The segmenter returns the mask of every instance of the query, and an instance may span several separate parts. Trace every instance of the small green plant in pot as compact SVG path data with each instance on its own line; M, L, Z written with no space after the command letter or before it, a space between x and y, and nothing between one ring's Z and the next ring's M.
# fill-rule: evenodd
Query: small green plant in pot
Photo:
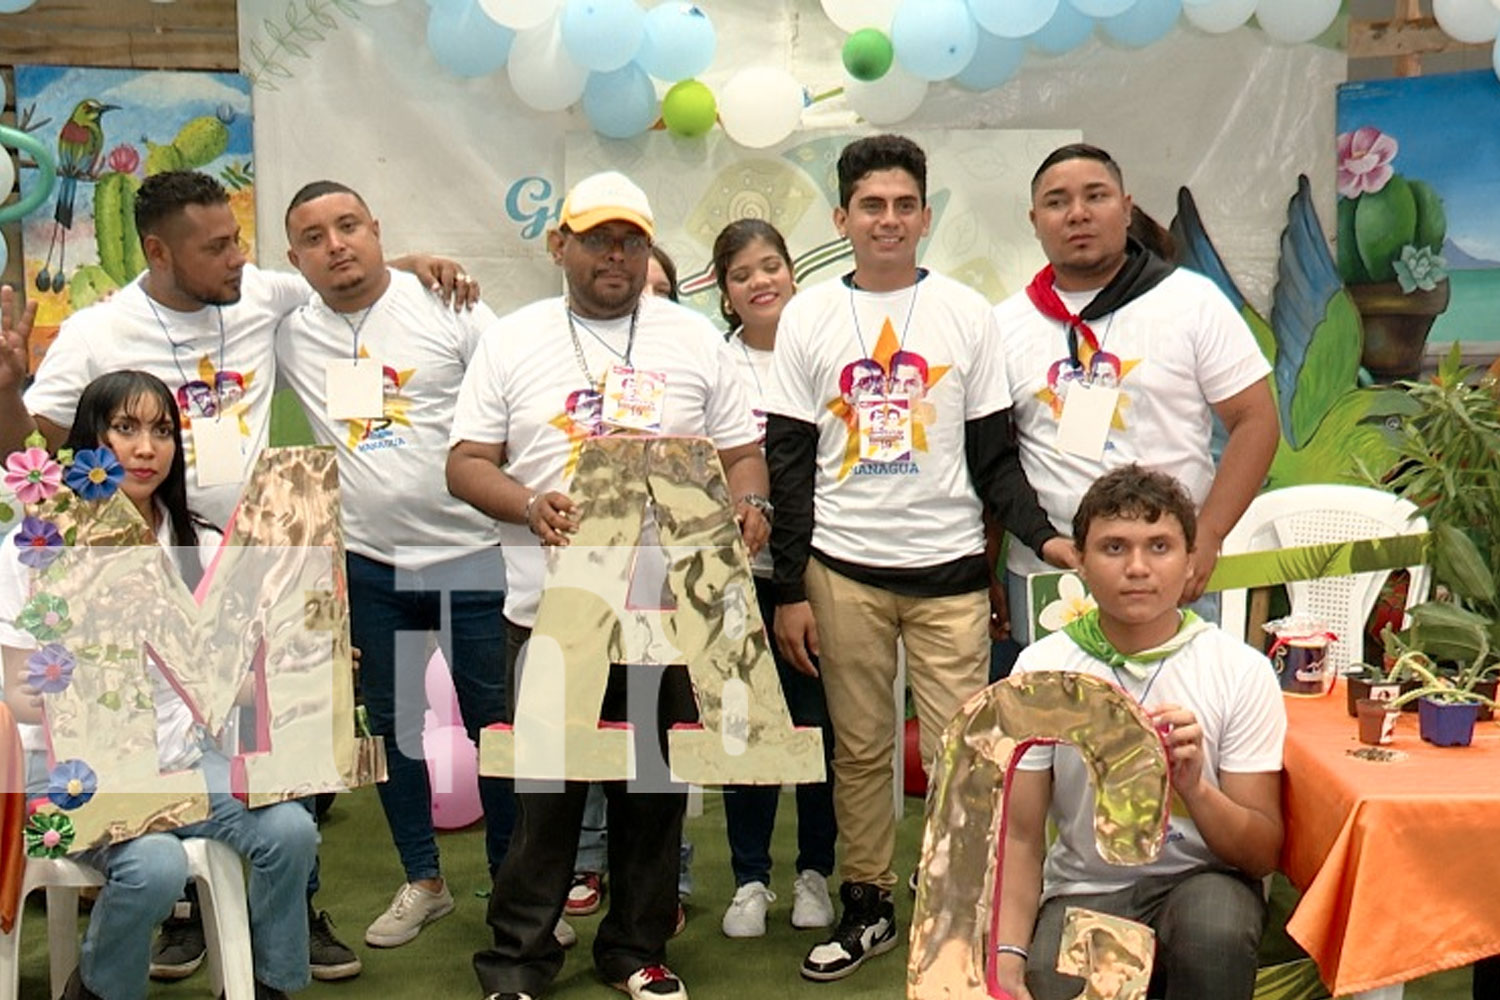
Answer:
M1489 620L1454 605L1431 601L1414 609L1409 641L1393 634L1389 636L1401 651L1390 673L1397 679L1412 677L1420 682L1417 688L1403 692L1388 704L1393 711L1413 701L1418 704L1419 730L1423 739L1440 746L1469 745L1480 707L1497 708L1493 696L1481 693L1480 687L1500 672L1500 660L1490 654ZM1438 665L1439 658L1457 667L1443 671Z

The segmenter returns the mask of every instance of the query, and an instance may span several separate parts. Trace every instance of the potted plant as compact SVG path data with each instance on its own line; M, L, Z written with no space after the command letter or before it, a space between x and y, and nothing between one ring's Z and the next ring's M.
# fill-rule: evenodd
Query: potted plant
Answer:
M1429 655L1420 649L1408 648L1399 657L1393 671L1398 676L1410 675L1420 680L1420 686L1402 694L1388 704L1388 710L1396 710L1410 702L1418 703L1419 731L1421 738L1438 746L1465 746L1470 745L1480 706L1496 708L1495 701L1477 690L1480 683L1500 670L1500 661L1490 657L1486 623L1458 618L1456 627L1463 636L1456 640L1465 647L1470 639L1477 645L1475 657L1453 674L1442 673ZM1430 644L1452 651L1445 644L1451 640L1428 636ZM1477 617L1453 608L1460 616ZM1445 624L1439 627L1446 632L1450 626Z
M1413 378L1419 373L1427 337L1436 317L1446 309L1450 295L1446 261L1441 254L1446 236L1446 218L1441 198L1427 182L1402 177L1392 166L1400 147L1395 137L1368 125L1339 135L1337 142L1338 229L1337 258L1340 274L1362 316L1365 339L1361 364L1379 379Z

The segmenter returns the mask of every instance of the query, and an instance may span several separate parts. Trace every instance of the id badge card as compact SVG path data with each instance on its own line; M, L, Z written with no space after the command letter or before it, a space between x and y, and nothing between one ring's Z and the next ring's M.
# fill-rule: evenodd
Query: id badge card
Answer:
M1058 450L1094 461L1102 460L1108 435L1119 402L1120 389L1110 388L1076 382L1069 387L1058 426L1056 444Z
M665 372L638 369L617 364L607 372L604 395L604 423L613 427L640 431L659 432L662 426L666 380Z
M244 479L242 450L243 443L238 416L233 414L216 417L202 417L191 421L194 451L193 461L197 485L202 488L241 483Z
M911 404L908 395L881 395L861 396L856 403L860 445L860 460L870 462L885 463L909 460L912 449L912 433Z
M383 368L379 360L373 358L343 359L331 359L325 365L326 415L330 420L371 420L384 418Z

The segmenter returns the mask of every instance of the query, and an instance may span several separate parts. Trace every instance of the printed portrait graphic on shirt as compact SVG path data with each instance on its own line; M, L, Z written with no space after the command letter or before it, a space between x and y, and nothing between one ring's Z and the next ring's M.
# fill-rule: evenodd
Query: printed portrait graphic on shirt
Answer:
M845 425L848 437L839 479L852 475L914 475L921 471L916 452L927 452L927 428L937 421L936 407L926 399L930 389L942 379L951 366L930 364L919 352L902 348L890 319L886 318L872 356L856 359L845 365L839 376L839 395L825 404Z
M400 432L401 427L413 427L408 412L413 400L404 391L418 369L398 370L388 365L382 365L382 377L383 417L376 419L349 419L345 421L348 433L347 444L351 449L361 452L368 452L380 449L405 447L412 443ZM360 358L370 358L367 348L360 346Z
M1054 362L1048 369L1047 386L1037 391L1036 397L1050 408L1054 420L1060 420L1070 386L1076 384L1107 389L1121 388L1124 381L1140 364L1140 360L1124 360L1109 352L1090 348L1086 342L1079 341L1079 360L1066 355ZM1129 396L1122 392L1111 421L1111 429L1124 431L1127 427L1123 414L1129 403Z

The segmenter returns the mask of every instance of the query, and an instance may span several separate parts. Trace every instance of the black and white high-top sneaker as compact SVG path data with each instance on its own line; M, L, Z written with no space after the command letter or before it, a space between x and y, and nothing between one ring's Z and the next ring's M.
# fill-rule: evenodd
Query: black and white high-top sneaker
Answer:
M893 904L887 893L874 884L845 882L840 889L840 898L843 905L842 917L832 937L812 949L802 964L801 973L804 978L815 981L832 981L851 975L866 959L890 950L897 945L896 925Z

